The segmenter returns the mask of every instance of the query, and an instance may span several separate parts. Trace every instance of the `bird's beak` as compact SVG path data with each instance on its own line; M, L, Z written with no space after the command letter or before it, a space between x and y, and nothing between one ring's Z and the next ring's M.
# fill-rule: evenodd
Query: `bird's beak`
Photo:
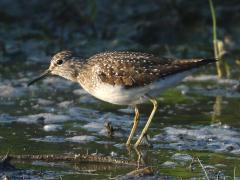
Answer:
M51 73L51 70L48 69L45 71L38 77L29 82L28 85L29 86L38 81L39 80L43 79Z

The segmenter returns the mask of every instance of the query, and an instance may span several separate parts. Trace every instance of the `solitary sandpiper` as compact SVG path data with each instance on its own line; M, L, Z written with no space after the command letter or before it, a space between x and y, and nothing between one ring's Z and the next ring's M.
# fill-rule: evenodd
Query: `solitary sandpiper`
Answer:
M214 58L202 59L204 58L194 59L178 59L160 58L151 54L136 52L110 52L100 53L86 59L80 58L70 51L61 51L52 57L49 68L45 72L35 79L31 81L28 85L30 85L39 80L51 74L54 75L58 75L67 79L78 83L89 93L97 98L110 103L122 105L132 105L135 109L135 116L133 122L133 126L127 141L125 145L130 145L131 140L137 127L139 115L138 105L148 100L153 104L153 109L144 128L135 144L135 148L141 144L143 138L146 134L157 108L158 104L156 98L162 91L174 85L192 72L192 70L199 67L216 61Z

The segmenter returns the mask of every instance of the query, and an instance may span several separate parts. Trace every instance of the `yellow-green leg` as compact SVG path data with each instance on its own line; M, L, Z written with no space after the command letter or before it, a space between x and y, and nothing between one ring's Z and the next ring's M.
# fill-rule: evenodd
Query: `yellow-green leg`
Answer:
M144 128L141 133L140 137L139 138L135 144L134 146L137 147L141 144L143 137L145 136L150 125L155 113L157 109L158 104L156 99L152 98L149 98L149 99L153 104L153 109Z
M131 140L137 127L139 119L139 111L136 105L135 107L135 114L133 122L133 126L131 130L130 134L126 143L127 146L129 146L131 142Z

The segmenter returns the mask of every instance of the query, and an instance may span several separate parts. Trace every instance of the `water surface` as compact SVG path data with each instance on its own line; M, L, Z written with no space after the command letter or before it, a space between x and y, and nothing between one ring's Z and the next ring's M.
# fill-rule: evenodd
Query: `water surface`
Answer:
M129 50L151 52L159 56L184 57L212 57L211 34L211 24L204 21L200 21L201 17L208 19L207 6L199 11L200 16L196 18L197 23L192 23L191 19L185 19L184 13L188 14L189 9L177 16L175 9L166 14L165 6L157 6L153 3L135 3L127 5L118 2L116 6L112 6L109 11L115 14L112 21L106 14L105 8L99 5L98 13L102 14L102 19L98 16L87 21L94 21L97 28L95 35L91 22L84 21L77 21L82 25L79 31L74 23L57 21L57 25L62 24L65 28L55 32L49 17L59 18L50 13L43 19L35 19L39 26L37 29L25 19L21 21L15 20L1 24L2 28L0 32L5 49L1 55L0 64L0 152L2 156L8 153L13 155L34 154L70 154L87 153L126 159L137 162L138 154L141 153L145 165L154 168L154 174L148 177L154 179L158 178L173 179L180 178L185 179L206 177L197 159L198 157L210 178L233 179L234 171L236 178L240 178L240 116L239 61L238 57L239 51L236 44L239 40L236 35L239 29L237 25L231 27L219 27L221 37L228 38L224 41L227 54L224 59L223 71L225 75L223 79L217 79L215 65L210 65L197 71L175 87L167 90L158 97L159 108L152 123L148 134L152 147L144 147L138 152L133 149L129 152L124 145L126 141L131 128L134 110L130 107L113 105L96 99L85 92L79 85L57 77L50 77L30 87L26 87L29 80L36 76L48 67L48 62L51 54L60 49L72 49L84 56L88 56L100 51L111 50ZM10 162L17 168L13 170L0 170L0 176L6 175L11 178L22 179L77 179L118 178L129 179L128 173L136 169L136 166L94 163L86 163L27 161L14 160ZM140 122L136 134L139 135L152 108L152 104L148 103L140 106ZM113 137L109 137L105 125L110 122L115 130ZM106 28L101 22L111 22ZM94 3L88 6L94 8ZM160 32L161 29L161 34L148 32ZM171 27L169 31L164 27ZM132 8L137 11L133 14ZM227 12L221 9L220 13ZM145 16L145 22L141 19ZM136 135L133 141L137 141ZM163 17L160 21L158 17Z

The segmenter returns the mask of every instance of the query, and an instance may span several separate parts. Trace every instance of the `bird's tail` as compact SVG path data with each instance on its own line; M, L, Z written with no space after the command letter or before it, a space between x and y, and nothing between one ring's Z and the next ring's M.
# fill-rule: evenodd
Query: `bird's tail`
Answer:
M177 65L184 67L186 67L188 69L195 68L205 65L216 62L219 60L215 58L200 58L202 59L198 58L200 59L185 59L174 61L174 64Z

